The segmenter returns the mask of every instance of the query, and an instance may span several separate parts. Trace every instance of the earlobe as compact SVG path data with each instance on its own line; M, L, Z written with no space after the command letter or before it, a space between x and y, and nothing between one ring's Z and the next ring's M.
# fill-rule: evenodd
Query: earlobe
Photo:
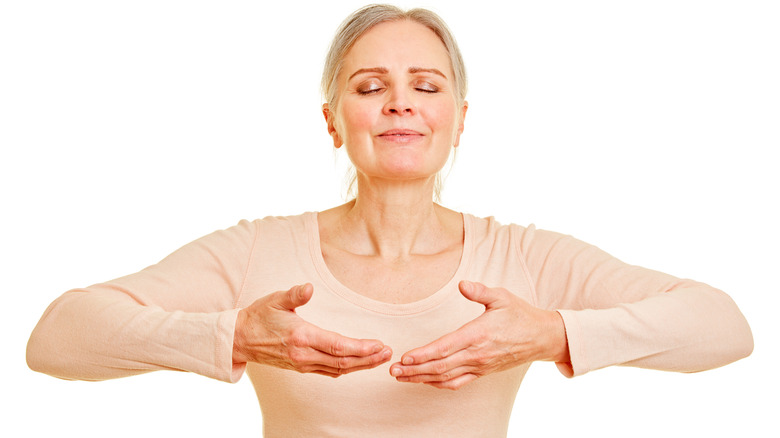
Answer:
M468 108L468 102L464 100L461 110L460 120L454 142L453 147L457 147L459 144L460 137L464 130L464 123L466 115Z
M330 111L328 103L324 103L322 106L323 115L326 121L328 132L332 138L335 148L342 147L343 143L335 127L334 120L334 114Z

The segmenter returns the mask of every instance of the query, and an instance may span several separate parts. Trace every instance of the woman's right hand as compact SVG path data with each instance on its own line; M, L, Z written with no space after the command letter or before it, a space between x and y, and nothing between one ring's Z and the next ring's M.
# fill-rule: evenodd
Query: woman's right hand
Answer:
M312 298L313 286L308 284L293 287L287 291L279 291L259 299L246 308L239 311L236 323L233 348L233 363L255 362L305 373L314 373L335 377L355 371L373 368L390 360L392 353L391 349L378 340L363 340L346 337L320 328L303 320L294 309L305 304Z

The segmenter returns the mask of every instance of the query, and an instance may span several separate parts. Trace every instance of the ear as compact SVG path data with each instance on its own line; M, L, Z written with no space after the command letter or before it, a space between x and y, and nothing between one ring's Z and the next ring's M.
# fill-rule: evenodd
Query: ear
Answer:
M335 119L334 114L330 110L328 103L324 103L322 106L322 111L326 122L329 135L332 137L335 148L339 148L344 144L334 125Z
M453 147L457 147L459 144L460 137L463 132L464 128L464 123L466 115L468 108L468 102L464 100L461 110L460 121L454 142Z

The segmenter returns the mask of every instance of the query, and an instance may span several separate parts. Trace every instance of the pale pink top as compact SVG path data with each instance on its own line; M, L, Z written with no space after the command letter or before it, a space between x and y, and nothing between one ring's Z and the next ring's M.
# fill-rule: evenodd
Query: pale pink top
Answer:
M491 218L483 219L464 214L464 247L459 267L447 285L421 301L407 304L390 304L372 300L344 286L331 274L321 254L316 212L298 216L267 218L237 225L196 240L139 273L64 294L47 309L28 343L28 363L33 369L66 379L103 380L163 369L190 371L229 382L238 381L246 367L232 364L232 341L237 311L266 294L308 282L314 285L314 297L297 312L312 324L352 337L378 339L394 349L393 364L406 351L430 342L482 314L484 307L463 298L456 285L462 279L506 288L538 307L558 310L565 322L572 364L557 364L563 374L570 377L615 364L689 372L717 367L749 355L753 346L751 331L739 309L726 294L709 286L623 263L595 247L565 235L513 225L503 226ZM434 436L505 437L515 395L529 364L480 378L458 391L440 390L425 385L396 382L388 373L389 363L372 370L356 372L336 379L250 363L246 368L261 403L265 437L357 437Z

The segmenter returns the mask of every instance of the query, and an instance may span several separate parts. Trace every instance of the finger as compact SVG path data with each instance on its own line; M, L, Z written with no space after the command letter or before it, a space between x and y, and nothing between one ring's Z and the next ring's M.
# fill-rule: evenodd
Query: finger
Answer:
M423 365L411 367L402 367L396 364L391 367L391 372L399 382L418 383L428 384L439 388L456 389L479 377L478 366L466 362L467 357L464 352L460 352L453 357L437 361L430 362Z
M388 348L370 356L364 357L340 358L342 362L335 369L338 374L345 374L353 373L356 371L369 370L389 361L393 354L389 347Z
M305 359L299 360L299 368L305 371L314 370L322 370L337 374L346 374L351 372L373 368L390 360L392 355L392 350L388 347L386 347L379 352L368 356L343 356L341 357L329 355L317 350L311 350L305 354Z
M392 352L388 347L378 353L367 357L338 357L330 356L315 350L311 350L305 353L293 354L291 360L293 361L292 368L300 372L307 373L315 373L336 376L373 368L390 360Z
M426 384L433 387L441 389L445 389L456 390L461 388L467 384L477 379L479 376L472 374L464 374L456 378L445 382L431 382Z
M450 381L467 374L472 374L473 369L470 367L459 367L441 374L421 374L409 376L404 376L396 377L396 380L400 382L411 383L438 383Z
M474 371L479 364L471 360L468 350L461 350L445 358L436 360L432 360L415 365L404 365L400 363L396 363L391 366L389 370L391 375L395 377L405 377L422 376L441 375L448 374L450 377L435 379L438 380L448 380L467 371ZM456 372L457 369L463 369L459 372Z
M374 368L389 361L392 356L392 351L388 346L387 349L366 358L353 358L353 361L349 363L347 367L339 368L338 369L341 374L346 374L358 371L370 369Z
M406 366L425 363L430 361L439 360L450 356L475 344L478 340L468 328L469 324L467 324L454 332L448 334L427 345L411 350L403 355L401 359L401 364Z
M307 282L307 284L295 286L285 292L279 292L275 294L275 305L279 308L285 310L294 311L296 308L305 304L310 300L313 294L313 286Z
M501 289L489 288L482 283L466 281L459 282L459 289L462 295L469 300L485 305L488 309L502 303L505 297L503 292Z
M340 357L355 356L360 357L369 356L380 352L385 347L383 343L377 340L363 340L346 337L334 332L328 331L312 325L311 330L307 337L309 346L328 355Z

